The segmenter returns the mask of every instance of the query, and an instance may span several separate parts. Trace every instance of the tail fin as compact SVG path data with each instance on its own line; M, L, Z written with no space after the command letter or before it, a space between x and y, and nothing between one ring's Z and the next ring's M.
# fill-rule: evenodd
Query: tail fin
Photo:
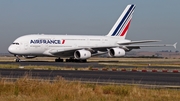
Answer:
M129 5L127 5L127 6L121 15L118 19L115 24L110 31L106 36L119 36L123 38L123 40L126 36L126 34L130 25L130 24L132 17L135 7L135 5L131 4Z

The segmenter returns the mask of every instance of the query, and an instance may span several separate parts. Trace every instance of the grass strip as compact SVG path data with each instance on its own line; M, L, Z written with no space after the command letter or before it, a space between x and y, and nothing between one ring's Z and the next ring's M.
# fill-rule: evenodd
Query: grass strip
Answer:
M160 101L179 101L180 97L180 91L175 89L160 89L154 88L150 89L142 88L137 86L115 85L112 84L108 85L89 84L85 84L78 81L69 82L60 77L57 77L55 82L51 82L47 80L30 80L28 76L24 76L26 77L21 78L14 82L8 81L4 80L6 79L1 78L0 83L0 99L3 101L155 101L153 100Z

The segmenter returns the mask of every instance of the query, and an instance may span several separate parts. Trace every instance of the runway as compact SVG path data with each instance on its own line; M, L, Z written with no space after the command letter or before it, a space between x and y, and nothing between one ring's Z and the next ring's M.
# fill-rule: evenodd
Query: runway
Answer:
M99 64L99 62L94 62L80 63L66 62L55 62L41 61L25 61L21 62L0 62L0 64L19 64L21 66L35 65L36 66L53 66L64 67L68 67L83 68L89 67L98 68L103 68L109 65L107 65ZM128 68L132 68L133 66L122 66ZM118 68L123 67L121 66L112 66L115 67L120 67Z
M32 65L37 66L51 66L64 67L68 67L83 68L89 67L98 68L110 67L117 68L134 68L137 66L123 66L111 65L105 64L107 65L103 64L98 64L101 63L109 63L107 62L102 62L104 61L100 62L93 62L81 63L65 62L57 62L41 61L24 61L22 62L0 62L0 64L17 64L21 66L26 66L30 65L34 66ZM169 67L163 66L159 67L155 66L150 66L147 68L151 68L166 69L170 69L168 68L173 69L179 69L179 67Z
M0 69L0 72L1 78L17 78L22 77L27 74L31 76L33 78L48 79L52 80L56 78L58 76L62 77L67 80L73 81L74 80L89 82L97 82L108 83L106 82L115 83L119 83L138 84L159 85L163 85L178 86L180 85L180 73L173 73L167 72L169 73L163 72L139 72L125 71L127 72L119 71L93 71L67 70L36 70L16 69ZM19 63L11 62L0 62L0 64L18 64L21 66L33 65L40 66L50 66L67 67L82 68L89 67L98 68L102 68L107 67L107 65L103 65L98 62L77 63L64 63L66 62L60 63L56 62L40 61L25 61L21 62L17 62ZM116 68L135 68L132 66L116 66ZM110 66L113 67L115 66ZM167 67L162 67L165 68Z
M29 62L24 61L22 62L0 62L0 64L19 64L21 66L33 65L38 66L51 66L66 67L76 67L80 68L91 67L89 66L97 68L101 68L105 67L105 65L101 65L97 63L99 62L93 62L81 63L77 63L67 62L69 63L63 62L55 62L41 61L27 61Z
M160 85L164 85L179 86L180 84L180 73L162 73L164 72L159 73L147 72L146 73L142 72L131 72L113 71L80 71L62 70L35 70L17 69L0 69L0 72L1 78L17 78L22 77L26 75L28 75L32 78L48 79L52 80L56 78L58 76L70 81L77 80L91 82L103 82L120 83L137 84Z

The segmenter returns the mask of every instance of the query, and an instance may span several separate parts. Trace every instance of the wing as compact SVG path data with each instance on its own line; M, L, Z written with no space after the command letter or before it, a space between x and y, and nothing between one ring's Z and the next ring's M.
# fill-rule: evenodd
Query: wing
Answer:
M102 47L93 47L79 48L71 49L61 50L55 49L49 50L44 53L46 55L54 56L67 57L74 57L74 53L75 51L83 49L88 50L91 52L92 56L101 55L107 53L107 49L112 47L113 46L109 47L111 46L104 46Z
M147 45L134 45L132 44L141 43L156 42L160 40L142 40L140 41L133 41L121 43L119 41L118 45L113 46L109 46L93 47L78 48L72 49L73 48L69 49L63 50L54 49L50 50L47 52L45 52L49 54L47 55L51 54L53 56L68 57L72 57L74 56L74 52L77 50L86 49L84 50L89 50L92 54L92 56L105 54L106 53L109 51L107 50L111 48L118 47L124 49L125 51L129 51L133 49L140 49L140 47L165 47L174 46L172 47L176 48L177 42L174 44L163 44Z
M49 50L45 53L47 53L47 55L57 56L64 57L70 57L74 56L74 52L77 50L81 49L82 48L77 49L79 48L74 49L70 48L72 49L64 49L66 50L53 49Z

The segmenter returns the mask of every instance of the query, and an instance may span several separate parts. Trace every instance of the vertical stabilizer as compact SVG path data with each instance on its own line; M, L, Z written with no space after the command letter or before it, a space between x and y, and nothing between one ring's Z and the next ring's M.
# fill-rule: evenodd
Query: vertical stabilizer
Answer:
M131 4L129 5L127 5L127 6L123 12L114 25L110 31L107 35L108 36L115 36L125 38L129 27L131 22L132 17L135 7L135 5Z

